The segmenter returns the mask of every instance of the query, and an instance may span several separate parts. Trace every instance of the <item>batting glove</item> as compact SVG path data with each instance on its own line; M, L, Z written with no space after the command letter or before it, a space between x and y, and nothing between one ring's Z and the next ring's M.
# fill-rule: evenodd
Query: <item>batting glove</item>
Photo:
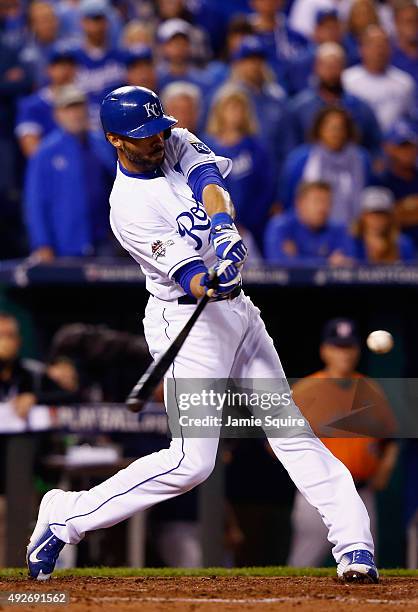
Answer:
M236 266L231 260L222 260L207 272L202 278L199 284L208 290L212 288L215 292L215 296L225 295L226 296L239 286L241 285L241 275Z
M242 266L247 257L247 249L244 244L240 235L235 226L231 217L226 213L218 213L212 216L210 237L212 245L219 259L230 260L238 266Z

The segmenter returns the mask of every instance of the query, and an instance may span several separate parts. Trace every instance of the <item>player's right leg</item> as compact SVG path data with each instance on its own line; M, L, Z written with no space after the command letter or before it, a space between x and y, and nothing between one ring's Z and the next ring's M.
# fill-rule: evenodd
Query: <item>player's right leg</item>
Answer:
M41 505L37 523L29 544L27 557L30 576L43 580L52 573L59 553L64 543L77 544L87 531L111 526L155 504L183 493L205 480L212 470L216 459L219 433L212 427L210 437L189 437L180 427L168 448L139 459L107 480L87 491L56 491L48 493ZM224 378L228 375L246 325L238 314L234 313L221 302L215 302L208 305L195 325L168 373L168 377L174 379ZM146 312L144 323L147 340L154 358L166 350L193 312L195 306L173 304L152 298ZM222 330L229 329L230 333L217 333L217 322ZM176 416L170 410L170 419Z

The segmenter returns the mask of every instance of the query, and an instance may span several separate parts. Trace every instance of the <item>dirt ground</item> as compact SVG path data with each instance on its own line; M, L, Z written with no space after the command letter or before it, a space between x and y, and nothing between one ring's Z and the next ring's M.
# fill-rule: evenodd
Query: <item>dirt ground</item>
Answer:
M213 612L223 610L230 612L262 611L299 612L347 611L359 604L361 612L377 611L382 612L398 610L416 612L418 608L418 578L383 578L379 585L345 585L333 578L301 577L214 577L157 578L153 577L115 578L76 577L56 578L47 583L37 583L32 581L6 579L0 580L0 591L64 591L69 593L70 601L69 605L0 606L0 610L38 610L82 612L134 612Z

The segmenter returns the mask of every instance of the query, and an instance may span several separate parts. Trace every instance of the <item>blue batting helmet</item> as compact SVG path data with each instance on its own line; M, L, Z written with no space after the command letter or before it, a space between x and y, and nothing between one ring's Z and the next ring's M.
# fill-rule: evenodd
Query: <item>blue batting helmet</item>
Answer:
M140 139L152 136L161 132L168 130L176 124L177 120L173 117L165 115L160 99L154 92L146 88L137 86L126 86L117 89L108 94L103 100L100 113L104 134L111 132L117 135Z

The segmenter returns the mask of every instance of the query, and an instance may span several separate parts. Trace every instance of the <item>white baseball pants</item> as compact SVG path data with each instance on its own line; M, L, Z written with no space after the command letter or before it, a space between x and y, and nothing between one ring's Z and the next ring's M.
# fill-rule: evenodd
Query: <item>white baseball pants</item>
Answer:
M104 482L88 491L66 492L55 496L51 504L50 526L55 535L67 543L76 544L83 538L85 532L114 525L138 512L189 490L206 479L214 467L218 445L218 438L177 438L173 439L169 448L139 459ZM227 378L231 376L250 379L284 379L284 373L278 356L257 309L243 293L235 299L209 303L192 330L167 376L175 378ZM333 545L333 554L338 564L343 554L356 549L374 550L368 513L356 490L350 472L326 448L318 438L311 437L269 438L269 442L275 454L285 467L296 486L309 503L317 509L328 531L328 539ZM179 305L175 302L167 302L151 297L146 308L144 322L145 334L153 358L158 358L180 331L197 306L191 305ZM248 487L256 475L248 473Z

